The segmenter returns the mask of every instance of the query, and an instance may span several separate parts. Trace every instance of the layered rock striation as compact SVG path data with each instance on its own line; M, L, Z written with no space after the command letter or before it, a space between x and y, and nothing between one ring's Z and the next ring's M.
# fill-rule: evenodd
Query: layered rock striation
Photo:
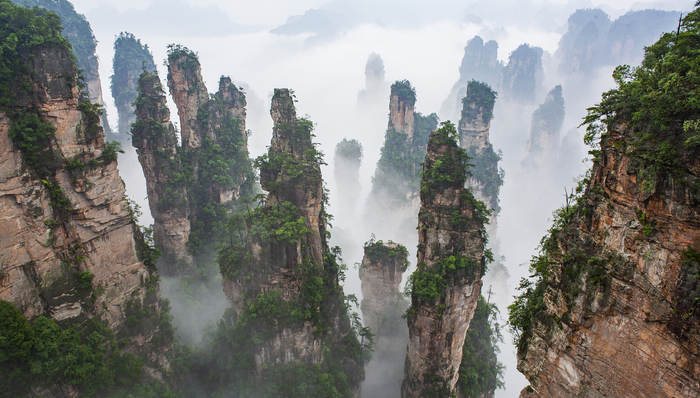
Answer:
M134 103L138 95L138 81L141 74L145 71L152 73L156 71L152 55L147 45L143 44L133 34L126 32L121 32L114 43L113 73L110 86L112 96L115 102L118 114L117 141L126 142L131 129L131 125L136 121L136 116Z
M17 45L2 54L15 62L8 64L11 70L0 81L4 89L0 104L0 301L3 305L3 325L8 325L5 301L17 308L28 321L51 330L48 336L33 335L38 343L24 343L28 356L8 357L5 344L0 366L4 375L14 375L3 380L3 392L21 397L23 388L32 388L33 395L74 396L79 391L100 391L105 386L89 384L90 378L108 378L112 376L96 372L77 377L73 367L85 362L87 353L93 353L85 366L111 373L106 347L113 343L110 356L118 359L120 351L139 354L143 358L151 376L160 378L169 366L165 356L172 338L158 332L168 324L160 321L161 306L152 255L125 196L125 186L118 174L116 147L105 143L98 105L79 92L78 73L70 46L60 35L58 19L38 11L21 9L1 2L6 25L3 34L13 33ZM77 350L70 352L50 352L47 338L59 339L67 333L79 339L62 341L54 350ZM63 357L72 353L74 362L62 363ZM21 364L32 360L31 372ZM2 328L3 337L14 330ZM29 340L33 334L25 334L23 338ZM121 339L118 348L114 337ZM91 346L84 342L88 335Z
M697 192L698 172L697 130L691 127L700 113L694 102L697 94L681 91L693 78L688 69L697 61L694 55L700 34L697 9L687 17L678 31L664 35L648 52L642 67L627 75L619 74L628 68L619 66L616 74L617 88L605 93L601 102L589 111L587 141L593 143L597 133L603 133L597 146L591 152L595 157L590 177L582 181L578 197L557 212L553 227L543 241L541 255L533 259L534 280L521 282L522 294L510 308L510 323L518 334L518 368L528 379L531 385L520 395L531 397L584 397L617 396L691 397L700 394L700 319L698 315L700 222ZM666 89L676 94L665 97Z
M483 203L478 202L465 187L469 157L457 144L455 127L446 121L441 128L431 133L421 181L421 208L419 216L418 268L410 278L411 292L411 306L408 311L409 342L405 366L405 376L402 386L402 397L449 396L457 392L458 373L462 357L462 349L467 331L478 301L482 285L481 278L485 268L484 248L485 244L484 227L488 214Z
M327 218L320 165L321 157L311 140L313 125L308 119L297 118L292 95L288 89L275 89L271 110L274 128L268 153L257 160L262 188L268 192L262 205L246 214L231 225L233 242L221 251L219 261L224 279L224 290L232 304L233 330L238 344L224 347L243 360L232 367L233 373L219 376L224 380L245 376L272 382L280 375L300 369L307 369L307 377L311 380L326 372L332 376L331 385L343 396L357 396L364 376L362 363L363 347L358 339L358 329L351 323L344 301L345 297L339 284L340 270L336 250L329 247L327 241ZM284 388L294 388L305 380L290 380ZM317 394L322 386L310 386L307 394ZM266 388L264 384L247 385L254 390Z

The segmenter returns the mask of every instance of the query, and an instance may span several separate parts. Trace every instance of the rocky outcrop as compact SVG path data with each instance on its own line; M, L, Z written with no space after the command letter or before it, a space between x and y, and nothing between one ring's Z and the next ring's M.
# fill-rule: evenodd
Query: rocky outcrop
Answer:
M457 120L462 107L461 100L467 94L467 84L472 80L483 82L492 87L498 87L503 66L502 62L497 59L498 44L495 40L491 40L485 43L480 36L476 36L470 39L464 49L464 55L459 70L460 74L460 78L454 85L448 97L441 106L440 113L443 119Z
M356 205L361 187L359 180L359 172L362 161L363 153L362 145L356 139L348 140L345 138L336 145L334 160L334 175L340 203L339 213L353 217L355 216Z
M606 58L609 64L616 65L620 64L639 65L645 53L644 47L652 44L663 32L676 30L679 24L680 12L665 11L650 9L645 10L631 11L619 17L611 25L606 40Z
M13 3L26 7L42 7L54 12L61 18L63 28L62 35L70 41L75 55L77 59L78 69L82 70L82 74L84 78L85 89L91 102L105 107L105 103L103 99L101 81L99 73L99 61L95 51L97 43L89 23L84 15L77 13L71 3L67 0L13 0ZM99 120L107 135L112 133L104 110Z
M501 74L499 95L505 100L522 104L534 102L537 92L541 87L544 76L542 61L543 50L538 47L532 47L527 44L523 44L510 54L508 63L502 71Z
M372 181L372 188L366 204L364 220L368 220L372 231L381 234L396 234L397 230L408 230L409 225L413 224L419 207L418 192L420 177L420 164L425 156L429 133L437 127L437 115L433 114L426 117L414 111L416 96L415 90L407 80L395 82L391 87L389 122L379 160ZM401 242L411 238L404 236L397 236Z
M363 298L361 304L364 322L371 329L375 336L375 352L380 353L393 349L397 345L394 341L398 340L401 351L405 351L405 339L407 334L401 317L404 313L408 305L403 298L400 288L402 277L408 266L408 251L404 246L394 242L370 241L364 246L364 255L359 271Z
M99 124L99 108L79 93L78 70L68 46L54 37L47 37L53 28L44 31L18 35L17 47L19 64L27 73L11 73L10 93L4 91L0 119L0 273L0 299L12 303L31 321L42 315L56 321L61 328L74 327L77 333L86 327L92 332L101 327L121 338L119 350L141 354L154 377L160 378L168 365L164 355L170 343L167 338L157 346L151 341L159 329L158 315L161 309L155 270L144 250L144 241L125 196L125 186L118 174L115 147L105 146L104 133ZM21 30L44 25L40 14L31 18L28 10L21 21ZM12 19L18 12L4 7L8 31L15 28ZM41 380L43 370L32 368L32 377ZM136 307L155 317L150 320L132 309ZM107 335L94 333L100 338L99 344L108 344ZM43 40L43 45L27 43L28 38ZM140 326L126 321L131 316ZM55 396L68 396L68 389ZM26 92L20 81L32 89Z
M193 263L193 259L187 248L191 229L189 217L190 212L183 167L178 152L178 141L175 130L170 120L170 114L162 86L157 73L144 72L139 79L139 95L136 102L136 121L132 126L132 144L136 148L146 181L150 209L154 222L154 237L156 245L162 253L158 267L166 274L177 274L177 269L190 267Z
M447 121L442 128L431 133L421 181L421 209L419 215L419 226L418 267L409 280L411 287L411 306L408 311L409 343L405 366L405 376L402 386L402 397L449 396L457 392L458 372L462 357L462 349L470 322L476 308L481 289L485 262L483 226L486 218L484 205L476 201L465 187L468 157L453 138L456 133L454 127Z
M523 168L529 171L535 172L553 165L557 163L559 156L559 150L561 138L560 134L565 115L564 99L562 95L562 89L561 85L557 85L548 94L544 101L532 115L530 138L527 145L527 155L523 162Z
M209 100L209 94L201 74L201 66L197 56L187 48L179 46L170 46L168 57L168 86L172 97L177 107L180 121L180 129L183 148L195 148L200 147L202 138L198 131L197 118L200 107Z
M248 196L252 191L253 176L247 149L247 135L245 131L246 103L245 94L226 77L220 77L218 92L210 97L202 79L199 61L193 52L181 46L171 46L169 51L168 82L179 113L182 127L182 146L179 148L174 129L170 124L166 99L156 74L145 73L140 79L145 79L137 104L137 123L132 128L133 144L137 147L149 188L149 204L155 221L156 243L163 254L159 266L168 274L193 273L193 266L213 270L215 247L225 229L226 218L232 211L241 196Z
M242 355L250 355L254 368L245 367L239 371L264 379L304 365L312 375L323 369L347 381L344 386L334 385L340 390L359 394L360 383L364 376L362 365L362 348L349 319L338 277L339 266L334 252L328 247L323 185L320 167L320 156L311 140L312 121L296 117L292 94L286 89L275 89L271 110L274 127L272 140L267 155L258 159L261 187L268 192L262 206L247 214L237 228L240 240L223 249L219 259L224 280L224 291L231 301L236 326L242 340L254 335L260 340L249 347L239 342L232 349ZM329 361L341 364L328 371ZM251 385L253 389L263 387Z
M463 107L458 129L460 140L460 146L465 149L468 155L472 158L471 163L475 166L470 170L471 174L467 180L467 185L476 199L483 202L492 210L487 231L490 236L495 237L498 213L500 209L498 195L503 182L503 171L497 167L501 156L495 152L489 140L489 130L496 98L496 94L487 84L471 80L468 85L467 93L463 100Z
M134 104L137 98L139 77L144 70L154 74L156 70L152 55L146 44L142 45L140 40L130 33L121 32L114 42L113 74L111 78L111 93L116 105L118 116L117 136L119 142L127 142L132 125L136 120L136 116Z
M689 69L695 62L699 35L697 21L699 10L694 10L683 22L681 28L665 35L650 49L643 66L618 80L618 87L605 93L599 104L590 109L586 123L603 122L590 125L586 140L593 144L596 133L602 134L591 152L595 161L588 178L581 182L576 199L567 198L567 206L557 211L552 228L542 241L541 252L531 263L535 279L521 282L521 294L510 308L510 323L518 333L518 368L530 382L521 397L691 397L700 395L700 282L700 204L697 193L700 175L697 145L691 143L699 136L692 126L700 113L697 106L688 104L697 99L697 94L683 91L692 78Z

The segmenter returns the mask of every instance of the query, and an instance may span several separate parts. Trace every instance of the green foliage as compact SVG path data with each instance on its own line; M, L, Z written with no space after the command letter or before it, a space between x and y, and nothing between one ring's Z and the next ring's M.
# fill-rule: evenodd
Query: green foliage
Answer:
M399 243L395 247L391 247L384 244L382 240L375 241L373 234L372 238L364 244L364 254L373 261L379 262L383 264L387 261L392 261L398 257L399 259L403 258L403 270L407 269L409 265L408 259L409 255L407 248ZM389 244L395 244L390 239Z
M429 145L442 146L444 145L449 146L434 160L426 158L423 172L421 174L421 193L429 195L432 195L448 188L458 188L463 187L466 181L467 177L471 175L469 169L472 165L469 162L471 158L467 154L465 150L457 146L457 133L455 127L450 121L441 123L441 129L433 131Z
M681 252L682 257L681 272L675 290L675 299L672 318L668 324L669 330L675 335L682 339L687 338L693 334L693 324L700 320L700 240L694 243Z
M343 160L354 162L360 164L363 156L363 149L361 143L355 139L349 140L345 138L337 144L335 148L335 157L345 159Z
M80 110L82 115L82 121L79 129L82 135L83 143L89 143L93 142L103 135L103 129L100 124L100 120L102 113L101 105L92 103L86 98L82 98L78 104L78 110Z
M498 163L502 158L502 153L500 150L497 154L493 149L493 147L490 143L488 147L483 153L477 153L475 148L473 147L466 150L467 155L471 158L471 162L474 166L470 168L471 175L477 180L483 184L483 191L484 196L492 198L491 202L487 204L489 208L499 211L500 209L498 196L500 191L500 187L504 185L505 170L498 168Z
M117 344L108 328L95 321L90 321L79 327L62 328L52 319L40 316L32 323L28 322L20 311L9 302L0 301L0 369L4 377L0 378L0 397L28 396L31 386L51 385L59 383L71 385L77 388L81 397L106 396L122 396L139 391L144 387L136 387L142 374L143 361L132 354L121 354L116 348ZM152 382L150 388L165 391L157 382Z
M466 95L462 100L463 107L461 115L462 118L466 118L469 122L473 122L481 112L482 115L482 123L488 123L493 117L493 110L497 94L488 84L476 81L475 79L468 82Z
M104 149L102 153L102 157L103 161L107 164L111 163L117 160L119 153L124 153L121 143L117 142L107 142Z
M398 96L399 100L406 103L410 106L414 105L416 101L416 94L415 89L408 80L400 80L402 81L397 81L391 85L391 96L393 97L394 95Z
M431 267L427 267L426 263L419 263L415 272L410 276L405 289L410 293L412 298L417 298L424 301L434 300L444 298L446 289L450 282L451 278L459 274L467 276L468 280L473 280L484 271L477 261L459 254L455 254L445 258L440 259Z
M91 271L87 270L85 271L81 271L76 273L76 286L75 284L77 290L83 292L91 292L93 288L92 280L94 279L94 275Z
M483 296L480 296L475 312L466 335L465 342L462 351L462 359L459 371L459 383L461 395L466 398L478 398L495 389L504 387L503 375L505 367L497 358L498 349L497 344L503 341L499 326L496 320L498 312L496 305L487 303Z
M283 202L282 204L255 208L251 216L249 228L251 236L257 236L264 240L272 239L279 242L294 243L310 231L305 224L305 219L300 213L297 207L290 202Z
M143 70L153 73L156 69L152 55L149 50L147 45L142 45L140 39L136 39L133 34L125 32L121 32L114 42L113 74L110 78L111 82L110 86L112 95L118 107L129 108L136 99L138 93L137 89L139 76ZM120 112L124 111L120 108Z
M629 168L645 174L650 181L666 175L678 178L688 174L686 157L694 157L695 143L700 141L695 121L700 119L700 56L700 11L696 9L683 18L679 32L666 33L654 44L646 49L645 57L640 67L618 66L613 74L617 88L604 93L600 103L588 109L588 114L583 123L588 125L585 142L590 145L596 145L598 137L606 139L605 130L622 121L626 122L632 132L627 151L638 162Z
M26 162L39 176L45 177L51 175L56 162L58 161L60 155L56 154L52 147L52 143L56 129L50 122L45 122L36 109L29 109L10 112L10 117L11 123L9 135L16 147L21 151Z
M13 0L14 3L25 7L41 7L56 14L60 19L63 27L63 31L66 38L70 43L77 60L78 67L83 70L87 71L97 67L97 63L94 57L97 42L94 36L90 25L85 16L76 12L70 1L66 0Z
M200 67L199 59L198 58L198 54L192 51L186 47L179 44L171 44L167 46L168 50L167 52L168 56L168 63L170 63L177 59L185 57L179 63L180 67L185 70L189 70L193 71Z

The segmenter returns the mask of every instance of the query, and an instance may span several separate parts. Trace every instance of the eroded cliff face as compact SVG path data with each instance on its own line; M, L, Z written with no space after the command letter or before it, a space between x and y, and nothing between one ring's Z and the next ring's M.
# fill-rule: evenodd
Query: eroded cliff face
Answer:
M274 124L273 136L267 155L259 159L261 188L269 192L262 205L247 214L236 228L241 240L224 249L219 258L224 281L224 291L231 301L237 332L247 336L257 333L259 340L248 349L242 346L233 348L252 355L255 377L265 379L298 366L316 366L326 369L330 361L341 361L339 369L348 381L343 389L353 390L353 395L359 394L360 383L364 376L361 363L360 344L351 326L338 278L339 266L336 262L336 255L327 244L326 219L323 184L320 167L320 156L311 140L312 122L306 119L297 118L292 95L288 89L276 89L272 101L271 114ZM277 312L271 308L285 309ZM249 368L241 371L251 372Z
M405 378L402 385L402 397L449 396L457 392L456 387L465 337L480 294L485 261L483 227L486 220L483 204L479 204L464 186L466 179L467 158L465 151L457 146L454 127L448 121L442 128L431 133L421 181L421 209L419 215L418 269L411 277L411 306L408 311L409 343L405 366Z
M665 179L655 181L652 187L644 187L642 175L634 171L635 162L624 149L630 141L630 132L626 124L617 124L604 138L599 162L595 164L584 198L583 207L568 225L552 236L551 243L559 249L546 258L552 264L543 297L543 310L536 315L531 329L525 331L518 352L518 369L526 375L531 384L520 396L545 397L592 397L605 396L628 397L648 396L661 397L695 397L700 392L700 340L697 333L700 327L697 317L687 315L681 304L697 294L688 272L689 260L685 251L698 242L700 221L697 201L687 186ZM697 181L699 163L695 157L689 164L688 181ZM689 290L683 291L682 286L690 280Z
M406 96L394 89L390 97L390 102L389 106L390 110L389 119L389 129L393 129L398 132L404 132L407 136L406 140L409 144L413 141L414 129L414 115L415 97Z
M173 126L170 120L170 113L159 77L156 72L152 73L144 72L139 79L139 94L136 107L136 121L132 126L132 144L136 148L146 181L149 205L154 222L154 237L156 245L162 253L158 267L166 274L176 273L177 268L192 266L193 259L187 247L191 229L189 217L190 212L183 168L178 151L178 140Z
M61 327L74 326L79 330L90 320L103 324L123 342L122 351L144 354L152 376L160 377L160 371L169 367L164 355L169 343L156 349L151 341L159 329L158 320L154 323L138 317L141 327L133 327L126 321L136 307L157 315L161 309L154 267L145 264L142 258L144 241L125 199L125 186L118 174L115 149L106 149L97 107L79 94L76 67L69 49L57 45L52 47L47 44L19 57L31 72L24 76L12 76L17 80L27 78L31 91L20 89L21 85L11 85L16 102L0 113L0 261L0 299L11 302L31 321L42 315L55 320ZM18 125L23 131L13 130Z

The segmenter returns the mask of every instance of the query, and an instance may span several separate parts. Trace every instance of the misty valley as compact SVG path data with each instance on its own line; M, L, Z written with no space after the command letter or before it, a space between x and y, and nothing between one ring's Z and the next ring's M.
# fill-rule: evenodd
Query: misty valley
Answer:
M395 398L696 397L700 394L700 1L483 0L432 2L348 0L234 2L77 0L0 0L0 397L214 398L299 397Z

